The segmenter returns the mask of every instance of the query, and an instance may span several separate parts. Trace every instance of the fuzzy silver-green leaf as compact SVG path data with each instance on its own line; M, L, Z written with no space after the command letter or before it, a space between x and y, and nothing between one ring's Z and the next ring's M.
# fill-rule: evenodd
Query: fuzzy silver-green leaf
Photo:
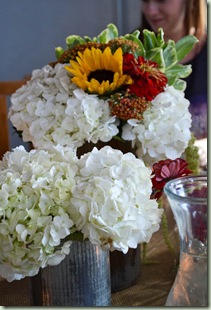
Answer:
M191 35L189 35L182 38L178 41L177 40L176 45L177 57L179 62L191 51L193 47L198 41L198 40L195 36Z

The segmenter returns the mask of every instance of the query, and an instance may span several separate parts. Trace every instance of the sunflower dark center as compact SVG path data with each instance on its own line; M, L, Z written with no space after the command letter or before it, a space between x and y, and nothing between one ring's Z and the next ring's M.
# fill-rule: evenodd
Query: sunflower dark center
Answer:
M96 79L99 83L103 83L101 82L106 81L108 80L111 84L113 81L114 73L113 71L102 69L104 70L96 70L90 73L88 77L88 81L91 81L92 78Z

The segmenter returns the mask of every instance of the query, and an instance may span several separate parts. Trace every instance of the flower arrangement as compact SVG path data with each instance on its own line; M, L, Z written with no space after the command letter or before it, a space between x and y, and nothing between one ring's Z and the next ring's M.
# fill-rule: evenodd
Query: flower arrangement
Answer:
M186 164L180 157L187 148L191 140L191 117L188 110L189 102L184 96L185 83L182 79L191 73L191 66L178 64L192 48L196 41L196 37L188 36L176 43L172 41L165 42L161 28L157 35L144 29L144 42L139 41L139 31L119 37L117 28L110 24L95 38L70 36L66 40L67 46L65 51L60 47L56 48L57 61L32 72L32 78L12 95L9 116L14 127L22 133L23 140L32 142L36 149L28 152L21 146L6 154L0 164L0 249L0 273L9 281L37 274L40 268L59 264L71 250L71 243L75 238L88 239L93 243L111 251L116 250L126 253L129 248L136 248L137 244L149 242L153 233L158 230L163 212L157 200L162 193L163 179L169 179L190 173ZM136 151L137 157L131 153L125 154L108 146L99 149L95 148L90 152L79 157L76 150L86 142L96 143L100 141L107 143L113 139L130 142ZM147 166L152 166L153 171Z
M120 151L107 146L99 150L96 148L79 159L71 148L53 145L50 149L26 151L23 146L15 148L12 152L7 152L0 163L0 220L0 274L9 281L17 280L29 276L33 276L37 274L40 268L44 268L48 265L58 265L71 250L71 243L75 238L88 239L94 244L98 245L105 249L112 251L116 249L125 253L131 248L136 248L138 243L149 242L153 233L158 230L163 210L159 209L157 201L151 198L152 185L151 180L151 171L142 160L138 159L131 153L124 154Z
M190 51L197 40L194 36L186 36L178 42L171 41L165 42L163 30L159 29L157 36L152 32L144 29L144 39L142 43L139 39L139 31L119 37L117 27L111 23L98 36L93 38L72 35L66 38L67 46L65 50L60 47L56 48L57 61L32 72L32 78L11 97L11 105L9 113L10 120L16 129L21 132L24 141L31 141L36 149L59 144L77 149L86 142L91 142L95 144L99 141L108 142L113 138L125 141L131 141L131 145L136 149L137 155L150 165L156 162L167 158L174 159L181 156L186 148L191 137L191 117L188 110L189 102L184 96L185 82L181 79L191 74L191 66L179 64L180 60Z

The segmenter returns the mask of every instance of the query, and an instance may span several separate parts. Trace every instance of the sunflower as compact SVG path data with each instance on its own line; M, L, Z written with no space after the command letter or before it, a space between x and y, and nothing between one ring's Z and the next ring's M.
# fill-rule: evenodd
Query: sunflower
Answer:
M70 80L80 88L90 93L95 93L101 95L103 95L107 93L111 93L124 86L132 83L132 79L129 75L123 74L123 58L122 49L120 48L117 49L113 55L109 46L102 51L98 48L93 47L90 49L87 47L83 53L79 52L75 62L75 60L70 60L70 65L64 67L75 76Z

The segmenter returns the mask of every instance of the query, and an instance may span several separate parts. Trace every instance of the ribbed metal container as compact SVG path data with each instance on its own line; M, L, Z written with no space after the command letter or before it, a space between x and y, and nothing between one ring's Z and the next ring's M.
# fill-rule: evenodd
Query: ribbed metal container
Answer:
M134 284L137 281L141 271L141 249L139 244L136 249L129 249L129 250L125 255L123 252L117 251L110 252L110 260L111 280L111 292L114 292L122 290L127 288Z
M74 242L71 248L70 254L58 265L53 267L49 266L42 270L39 275L32 278L32 283L34 306L111 306L111 300L110 270L109 251L103 251L100 247L92 245L88 240L84 242Z

